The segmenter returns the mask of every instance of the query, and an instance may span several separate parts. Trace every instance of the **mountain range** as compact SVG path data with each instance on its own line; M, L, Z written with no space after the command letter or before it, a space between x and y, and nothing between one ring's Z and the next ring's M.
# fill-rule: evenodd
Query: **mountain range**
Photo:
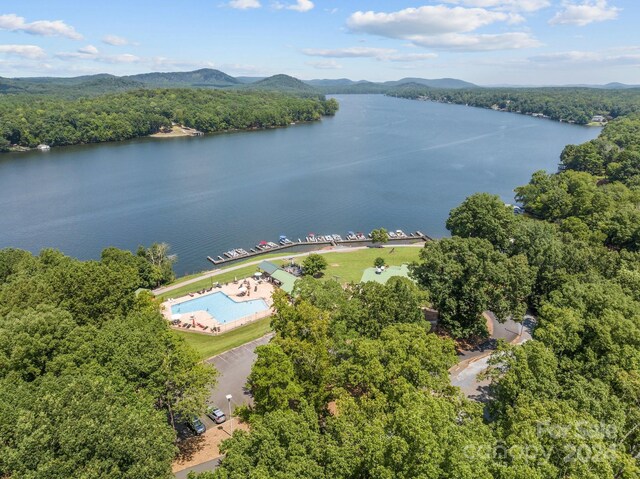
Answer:
M0 93L31 93L40 94L53 93L69 96L91 95L142 88L224 88L281 91L306 95L341 93L386 93L413 88L468 89L481 87L472 83L452 78L429 79L409 77L394 81L374 82L363 80L355 81L347 78L302 80L283 74L268 77L232 76L218 70L206 68L187 72L156 72L122 76L106 74L89 75L74 77L44 77L0 78ZM603 85L571 85L571 87L583 87L609 89L619 89L638 88L638 85L628 85L614 82Z
M399 80L377 83L364 80L356 81L345 79L332 80L322 79L303 81L287 75L281 74L268 77L253 77L247 76L233 77L221 71L207 68L188 72L156 72L122 76L106 74L88 75L68 78L62 77L40 77L0 78L0 93L56 93L74 96L78 94L96 94L140 88L225 88L273 90L304 94L318 94L347 92L362 93L381 93L395 87L409 84L439 88L476 88L474 84L460 80L447 78L441 79L404 78Z

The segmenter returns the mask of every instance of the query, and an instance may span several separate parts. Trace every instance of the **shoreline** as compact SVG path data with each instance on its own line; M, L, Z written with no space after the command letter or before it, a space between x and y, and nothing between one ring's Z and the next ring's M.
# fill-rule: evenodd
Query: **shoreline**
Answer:
M325 117L331 115L323 115L320 119L316 120L302 121L292 122L285 125L275 125L259 127L241 128L236 128L207 132L203 132L187 127L180 127L188 131L173 131L166 133L157 132L151 134L136 136L120 140L101 141L86 143L78 143L63 145L50 145L50 149L42 150L43 153L49 152L52 148L57 150L61 148L70 147L84 146L116 143L120 144L129 141L150 138L157 139L198 137L232 133L239 133L286 128L293 126L304 124L310 124L321 121ZM17 145L11 147L5 151L0 151L0 155L12 153L21 153L39 151L38 147L28 147Z
M562 119L557 119L550 117L538 112L531 112L513 111L506 109L495 108L469 104L465 103L460 103L448 101L440 101L429 98L419 97L411 98L413 97L405 97L386 94L383 95L395 98L416 101L432 102L433 103L455 105L476 108L484 110L490 110L505 113L510 113L523 116L527 116L546 120L550 120L557 123L562 123L582 127L598 127L602 128L608 124L608 122L601 123L591 122L583 124L574 122L574 121Z

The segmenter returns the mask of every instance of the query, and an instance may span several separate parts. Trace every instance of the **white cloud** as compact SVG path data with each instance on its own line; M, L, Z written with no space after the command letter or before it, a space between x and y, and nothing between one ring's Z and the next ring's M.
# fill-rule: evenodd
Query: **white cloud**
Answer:
M425 47L450 50L463 51L482 51L505 50L531 48L541 46L541 42L534 38L530 34L523 32L510 32L512 33L494 34L461 34L453 33L434 36L423 36L417 35L409 38L414 44Z
M560 11L548 22L553 25L560 24L570 24L580 26L584 26L594 22L598 22L616 19L621 9L608 5L607 0L585 0L578 4L567 2L563 2L563 10Z
M492 8L500 10L510 11L533 12L550 6L551 4L549 0L444 0L445 3L458 4L469 7Z
M438 55L434 53L413 53L409 54L394 54L387 57L386 59L393 62L416 62L433 59L438 57Z
M547 64L555 67L562 66L573 68L580 66L591 68L601 66L640 66L640 47L624 47L599 51L574 51L558 52L530 57L528 61L538 64Z
M314 4L312 1L308 0L297 0L295 4L286 7L287 9L296 11L301 12L305 12L310 10L314 8Z
M339 49L305 49L301 51L306 55L329 58L374 58L382 61L405 62L413 62L436 58L438 56L434 53L419 53L403 54L394 49L366 47L351 47Z
M0 29L12 31L21 31L29 34L47 36L61 36L76 40L80 40L84 37L72 27L60 20L51 21L49 20L41 20L28 23L25 18L14 14L5 14L0 16Z
M96 55L100 52L99 51L95 46L91 45L85 45L87 46L78 49L77 52L81 54L92 55Z
M282 9L292 10L300 12L306 12L314 8L314 3L309 0L296 0L296 3L292 4L288 4L277 1L272 2L271 6L277 10L284 10Z
M231 0L227 5L231 8L244 10L247 9L251 9L260 8L261 4L259 0Z
M510 24L525 21L521 15L510 12L495 11L479 8L448 7L443 5L409 8L392 13L356 12L348 19L347 24L351 31L410 41L413 45L431 48L465 51L482 51L527 48L539 46L540 42L526 32L511 32L496 34L473 34L474 30L499 22Z
M46 53L41 47L33 45L0 45L0 53L3 54L21 57L22 58L35 59L42 58L46 57Z
M334 49L305 49L301 51L306 55L333 58L376 58L392 54L397 51L393 49L362 47L348 47L350 48Z
M523 20L522 16L503 12L490 11L485 9L477 8L448 7L444 5L424 6L417 8L409 8L395 12L387 13L369 11L365 12L359 11L352 14L347 21L348 27L353 31L393 38L407 38L413 35L436 35L457 32L469 32L496 22L519 22Z
M110 34L103 37L102 40L105 43L114 46L118 46L129 45L130 43L126 38L119 36Z
M149 62L150 60L139 57L128 53L116 55L108 55L100 54L98 50L91 45L89 45L74 52L58 52L54 56L62 60L72 61L75 60L92 60L98 62L112 64L125 64Z
M140 63L144 61L144 59L135 55L126 53L125 54L113 55L107 55L96 57L96 60L101 62L113 64L123 64Z
M326 70L334 70L341 69L343 65L341 65L334 60L323 60L325 61L310 62L306 62L306 64L311 66L317 69Z

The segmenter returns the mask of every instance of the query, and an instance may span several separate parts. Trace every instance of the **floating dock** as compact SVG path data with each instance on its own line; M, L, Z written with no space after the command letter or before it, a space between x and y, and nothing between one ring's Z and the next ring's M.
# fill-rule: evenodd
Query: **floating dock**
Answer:
M209 256L206 259L215 265L219 265L233 262L275 252L286 250L294 247L305 246L316 246L320 245L324 246L351 245L362 245L373 244L372 238L363 238L359 239L322 240L311 241L303 240L275 246L250 252L230 258L224 258L219 255L217 260ZM432 241L432 238L419 231L400 237L389 238L386 244L400 244L413 241Z

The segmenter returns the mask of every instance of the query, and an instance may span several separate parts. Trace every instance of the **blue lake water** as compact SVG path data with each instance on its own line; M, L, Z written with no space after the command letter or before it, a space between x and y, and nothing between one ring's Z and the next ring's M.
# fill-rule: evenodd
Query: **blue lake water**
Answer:
M399 99L376 95L337 95L341 107L335 118L273 130L214 135L199 138L143 139L128 142L60 148L45 152L0 154L0 247L18 247L36 252L50 246L82 259L97 258L107 245L130 249L157 241L168 242L179 259L175 270L181 274L209 268L206 255L216 256L232 248L252 248L259 240L277 240L280 233L296 239L312 232L345 234L348 230L367 231L382 226L388 229L418 230L435 237L446 235L445 222L449 211L470 194L483 190L500 195L507 203L513 200L513 187L526 183L535 170L556 171L562 147L570 143L581 143L598 136L599 130L524 116L462 106Z
M220 323L225 324L230 323L238 319L260 312L268 310L270 308L263 299L252 300L241 302L235 302L225 294L221 292L210 294L192 299L182 303L170 306L172 314L186 314L198 311L206 311Z

